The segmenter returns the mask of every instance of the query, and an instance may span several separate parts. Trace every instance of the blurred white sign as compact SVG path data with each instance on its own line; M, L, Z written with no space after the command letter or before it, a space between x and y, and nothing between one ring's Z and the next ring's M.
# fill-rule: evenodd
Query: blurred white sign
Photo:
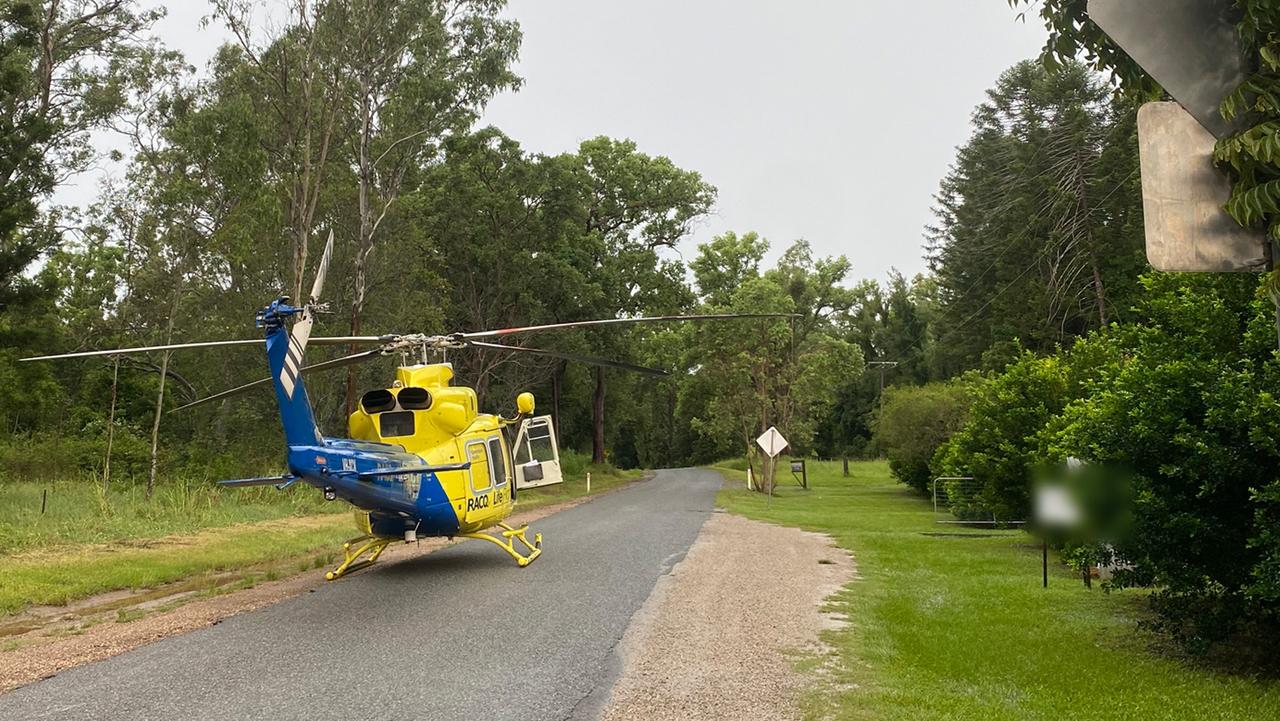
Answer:
M1034 500L1034 511L1037 522L1046 527L1073 527L1079 525L1082 519L1082 515L1078 505L1066 486L1058 484L1046 484L1037 488Z

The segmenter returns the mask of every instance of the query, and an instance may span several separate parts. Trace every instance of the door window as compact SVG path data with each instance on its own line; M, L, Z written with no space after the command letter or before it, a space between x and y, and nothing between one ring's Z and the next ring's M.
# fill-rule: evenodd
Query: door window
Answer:
M551 425L544 421L531 424L529 430L529 440L531 456L534 460L541 461L554 460L555 456L551 434Z
M488 439L488 449L492 475L495 485L500 487L507 483L506 461L499 437L495 436Z
M471 463L470 474L471 491L475 494L483 493L491 490L492 482L487 446L484 441L472 441L466 445L468 459Z

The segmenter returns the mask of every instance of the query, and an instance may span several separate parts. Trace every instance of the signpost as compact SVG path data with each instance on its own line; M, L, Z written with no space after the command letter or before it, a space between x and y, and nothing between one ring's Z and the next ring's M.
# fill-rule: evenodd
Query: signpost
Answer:
M756 439L757 444L762 448L767 458L766 464L765 481L767 486L766 491L772 497L773 485L773 465L775 458L788 447L789 443L774 426L772 426Z

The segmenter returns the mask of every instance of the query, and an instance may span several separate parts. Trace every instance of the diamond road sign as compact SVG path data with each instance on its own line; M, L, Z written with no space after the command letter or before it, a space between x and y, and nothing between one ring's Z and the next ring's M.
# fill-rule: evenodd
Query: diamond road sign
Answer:
M755 440L769 457L775 457L785 450L789 444L788 442L775 427L771 427Z

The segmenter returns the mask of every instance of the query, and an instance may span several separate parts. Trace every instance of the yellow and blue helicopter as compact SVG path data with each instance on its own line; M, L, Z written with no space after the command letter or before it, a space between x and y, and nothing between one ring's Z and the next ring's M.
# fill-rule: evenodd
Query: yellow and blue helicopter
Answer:
M616 324L774 317L779 314L725 314L613 318L440 335L417 334L372 336L310 337L315 317L326 308L319 300L333 249L333 236L330 232L308 301L299 306L283 295L256 313L256 326L263 329L270 376L190 403L178 410L234 396L268 384L274 387L287 448L287 473L279 476L220 481L220 486L239 487L271 485L281 490L299 481L321 490L327 500L343 499L353 505L361 535L344 544L344 561L325 575L330 580L369 565L395 540L414 541L420 537L477 538L498 545L524 568L541 554L541 533L528 540L528 526L513 527L505 522L515 507L518 486L534 486L559 477L551 418L533 418L535 403L532 393L519 393L513 418L479 412L476 392L471 388L451 385L454 369L446 362L428 362L428 354L471 348L530 353L653 375L667 375L666 371L618 361L485 340L520 334ZM421 353L421 363L399 366L392 386L365 392L348 421L349 438L325 437L317 427L302 374L410 352ZM90 356L112 356L149 351L262 344L262 340L223 340L73 353L22 359L28 361ZM302 363L308 344L349 345L373 344L375 348L308 366Z

